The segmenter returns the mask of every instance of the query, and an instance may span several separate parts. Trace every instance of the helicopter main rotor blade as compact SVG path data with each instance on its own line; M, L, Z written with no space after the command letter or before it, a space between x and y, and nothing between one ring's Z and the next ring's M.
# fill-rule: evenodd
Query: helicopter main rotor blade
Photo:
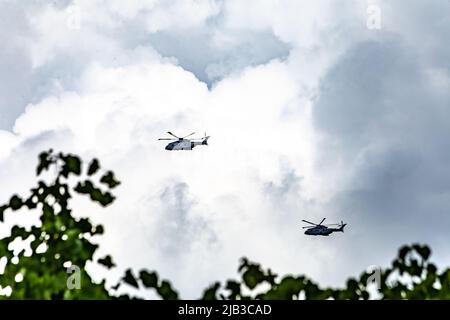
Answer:
M317 227L315 226L308 226L304 227L301 228L305 229L309 229Z
M194 134L196 133L194 132L182 138L183 139L193 135Z
M175 135L169 131L167 133L178 139L182 139L181 138Z
M176 140L178 139L170 138L160 138L157 140Z
M324 222L326 218L322 218L324 219L318 224L320 225Z
M304 222L317 226L317 224L315 223L310 222L305 220L301 220Z

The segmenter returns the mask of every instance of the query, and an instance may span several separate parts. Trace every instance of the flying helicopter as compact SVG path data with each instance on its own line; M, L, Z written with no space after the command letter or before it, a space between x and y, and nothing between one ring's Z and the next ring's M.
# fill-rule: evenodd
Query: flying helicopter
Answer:
M344 228L346 225L342 220L340 224L338 224L322 225L326 218L322 218L324 219L318 224L313 223L305 220L301 220L304 222L312 225L313 226L308 226L302 228L304 229L308 229L303 233L307 235L312 235L329 236L331 233L336 232L344 232ZM337 228L332 228L328 226L337 226Z
M179 137L172 133L172 132L168 131L167 133L173 137L171 138L160 138L157 140L176 140L166 145L165 149L170 151L173 150L192 150L195 146L202 145L208 145L207 141L210 137L211 136L206 136L206 132L204 137L202 138L195 139L195 138L190 139L186 139L186 138L191 136L196 133L195 132L183 137Z

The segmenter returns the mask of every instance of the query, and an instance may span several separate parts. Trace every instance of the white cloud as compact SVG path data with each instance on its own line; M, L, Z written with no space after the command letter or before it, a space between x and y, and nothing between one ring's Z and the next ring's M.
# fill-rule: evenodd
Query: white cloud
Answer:
M278 233L272 233L275 247L265 250L259 247L261 239L267 241L272 237L266 235L273 219L281 224L273 215L275 210L272 204L263 204L266 190L259 185L278 180L280 155L288 159L303 178L302 185L311 185L304 193L312 198L317 187L312 169L313 143L314 139L308 119L309 107L306 101L294 118L287 121L283 118L283 110L298 102L296 87L283 64L275 61L267 65L249 69L241 75L222 81L211 92L190 73L177 66L156 60L145 63L116 68L93 65L81 78L78 92L64 92L55 97L50 97L35 105L28 106L27 110L16 122L14 132L24 140L50 132L57 136L70 131L66 138L71 144L63 149L85 155L95 155L111 166L123 181L117 204L104 222L113 238L105 244L123 264L155 266L165 271L191 295L226 270L235 269L239 255L252 255L270 262L273 253L278 253L283 242ZM171 252L165 252L165 247L178 245L170 242L177 236L158 232L161 222L178 217L167 213L174 210L161 194L180 184L185 184L197 203L192 223L200 222L199 237L203 239L201 232L216 239L212 249L207 241L194 241L180 257L173 257ZM210 147L199 147L191 153L168 153L156 139L169 129L182 134L193 128L203 129L212 134ZM197 267L209 270L195 286L188 281L188 271ZM236 243L230 239L243 236L247 231L256 237L247 243ZM199 259L199 256L210 256L210 261L223 261L224 269ZM182 270L174 269L169 262L176 258L177 262L190 267ZM293 211L284 215L295 222L299 215ZM149 252L148 241L156 242L151 247L154 253L138 255L138 252ZM130 242L135 246L136 256L130 254ZM235 203L223 204L223 200L231 197ZM298 237L298 229L290 232L290 237ZM160 246L157 242L170 243ZM166 238L155 239L155 235ZM303 258L298 254L296 260Z

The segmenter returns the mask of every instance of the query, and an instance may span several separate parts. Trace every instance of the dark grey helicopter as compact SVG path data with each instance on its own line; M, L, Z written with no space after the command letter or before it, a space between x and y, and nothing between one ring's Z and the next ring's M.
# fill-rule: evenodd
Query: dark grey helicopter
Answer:
M179 137L170 132L166 132L175 138L160 138L157 140L175 140L175 141L168 144L165 148L167 150L192 150L195 146L202 145L208 145L207 141L210 137L211 136L206 136L206 132L204 137L203 138L195 139L185 139L190 136L191 136L196 133L194 132L184 137Z
M343 221L339 224L322 225L326 218L322 218L324 219L318 224L317 224L304 220L301 221L311 224L313 226L309 226L303 227L303 229L307 229L304 233L304 234L309 235L314 235L327 236L334 232L344 232L344 228L347 224L343 223ZM333 226L331 225L338 226L337 228L331 228L328 226Z

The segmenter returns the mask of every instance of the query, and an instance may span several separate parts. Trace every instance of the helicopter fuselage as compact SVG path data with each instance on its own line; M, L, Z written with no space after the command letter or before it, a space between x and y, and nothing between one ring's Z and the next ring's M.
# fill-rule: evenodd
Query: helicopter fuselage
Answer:
M168 151L177 150L192 150L195 146L202 145L208 145L208 139L211 137L206 135L206 131L204 137L199 139L187 139L185 138L191 136L196 133L195 132L183 137L179 137L173 134L171 131L166 132L172 136L172 138L160 138L157 140L174 140L174 141L167 144L165 148L165 150L170 150Z
M207 144L201 141L192 141L188 139L183 139L181 140L175 141L168 144L167 145L165 148L165 149L170 151L175 150L192 150L195 146L199 145L203 145Z
M319 226L318 227L314 227L306 230L304 233L307 235L314 235L327 236L330 234L334 232L341 231L338 229Z

